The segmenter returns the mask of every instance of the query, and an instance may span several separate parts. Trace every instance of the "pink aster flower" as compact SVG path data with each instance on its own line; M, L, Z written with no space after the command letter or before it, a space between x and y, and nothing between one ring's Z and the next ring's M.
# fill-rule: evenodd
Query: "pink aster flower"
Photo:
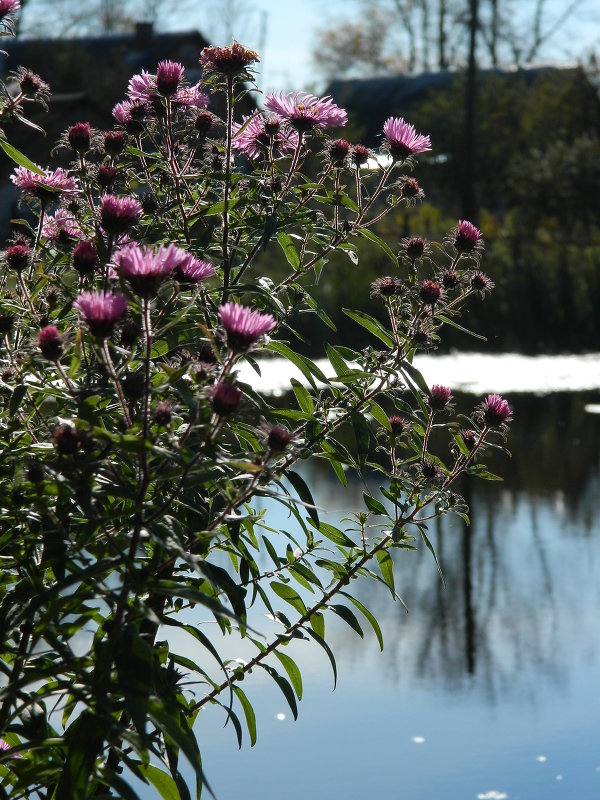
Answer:
M127 279L134 291L146 299L155 296L160 284L170 276L178 265L183 262L188 255L185 251L173 245L166 246L162 245L155 251L143 247L132 242L116 252L114 259L120 274Z
M181 251L185 253L185 258L178 263L175 271L177 279L183 283L197 283L215 275L216 273L214 265L207 261L203 261L188 253Z
M260 60L257 53L245 47L234 40L234 42L231 46L223 47L210 46L203 49L200 56L200 63L202 66L227 76L233 76L238 75L243 72L252 64Z
M76 191L79 187L78 181L61 168L54 170L44 169L42 176L23 167L17 167L11 177L11 181L26 194L32 195L44 202L55 199L61 194Z
M156 77L143 69L142 72L133 76L128 83L127 95L130 101L136 101L147 102L157 90L156 83Z
M324 129L332 127L338 127L346 125L348 118L347 112L336 105L330 96L319 98L311 94L300 92L293 92L287 95L283 94L278 95L268 94L265 98L264 107L286 119L299 132L304 132L319 128Z
M142 207L140 202L136 198L130 197L121 197L109 194L102 195L100 210L101 223L104 230L111 234L121 234L126 232L132 228L140 218L142 213Z
M0 750L2 750L6 751L11 749L11 745L2 738L0 738ZM15 753L13 757L16 758L22 758L22 755L19 753ZM17 5L19 5L18 1L17 0ZM0 0L1 4L2 0Z
M183 106L194 108L203 109L208 106L210 100L208 95L201 91L200 83L195 84L195 85L187 87L181 87L173 97L171 98L173 102Z
M429 398L428 397L430 408L434 411L440 411L447 407L452 398L452 394L450 388L438 384L432 385Z
M50 215L46 216L42 228L41 235L49 241L65 240L82 238L84 234L77 222L65 208L58 208L54 216Z
M7 15L15 13L19 11L21 7L20 0L0 0L0 21L4 19Z
M127 308L127 301L123 294L106 291L82 292L73 305L80 313L87 324L91 334L100 338L105 338L111 334L115 324L123 315Z
M483 245L483 240L481 237L481 231L474 225L470 222L465 220L459 220L458 225L451 233L452 243L458 252L467 254L481 249Z
M265 314L242 305L230 301L218 309L220 319L227 334L227 345L235 352L242 352L255 342L264 334L272 330L275 325L275 321L271 314Z
M417 133L413 125L411 125L402 118L395 118L389 117L383 125L383 131L390 154L396 160L404 160L410 156L431 150L431 141L429 136L424 135Z
M175 94L183 78L184 68L181 63L166 60L159 63L157 68L156 79L156 87L159 93L166 97L170 97Z
M298 133L293 130L287 130L281 127L282 118L274 114L265 118L256 111L250 116L244 116L241 124L235 123L233 129L234 137L232 142L233 147L253 159L259 158L268 148L272 139L276 147L285 149L294 150L298 144Z
M511 420L512 416L512 410L507 401L497 394L490 394L481 404L478 411L478 415L488 427L500 427Z

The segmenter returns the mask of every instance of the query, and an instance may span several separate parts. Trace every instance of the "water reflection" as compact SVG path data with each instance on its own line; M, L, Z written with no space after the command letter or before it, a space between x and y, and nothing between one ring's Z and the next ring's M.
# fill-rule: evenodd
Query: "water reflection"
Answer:
M598 521L600 418L584 413L585 395L546 397L519 397L515 402L515 420L509 445L513 456L510 461L497 460L492 466L505 476L504 484L465 480L459 489L472 510L470 527L457 517L436 521L430 531L445 577L445 588L427 551L396 554L398 590L411 611L408 615L374 584L362 583L358 597L385 620L388 633L383 659L386 678L402 685L415 681L444 688L449 693L475 690L491 705L511 697L535 704L546 687L564 688L572 658L584 656L597 661L599 640L592 609L600 610L599 591L591 575L597 560L592 542L600 537ZM315 482L328 506L358 507L358 497L363 487L357 484L349 498L338 491L325 472ZM335 645L354 660L366 645L341 628ZM573 621L577 620L578 636L573 635Z
M510 398L516 412L509 445L514 458L488 464L506 477L504 483L471 482L461 487L471 506L471 528L457 518L434 523L429 531L444 570L446 588L442 585L430 554L425 550L397 553L397 588L410 609L408 615L377 583L364 581L353 586L361 600L376 613L384 631L385 649L381 654L371 633L361 640L333 615L327 617L328 636L338 662L339 682L335 696L331 696L331 676L326 659L304 641L289 645L306 678L298 723L277 719L276 714L287 712L275 688L255 682L247 687L255 703L259 724L258 748L233 754L233 735L227 729L219 734L220 716L205 716L203 755L219 797L246 796L274 800L284 791L289 800L326 797L362 800L367 797L445 800L520 798L567 800L597 800L600 790L600 760L597 749L600 634L597 621L600 610L599 553L600 415L585 415L584 404L599 401L597 396L582 394ZM327 465L319 465L307 476L320 505L328 509L327 520L334 523L361 507L362 483L355 481L343 492ZM291 528L291 522L276 508L269 508L271 524L278 529ZM474 399L458 397L458 406L468 410Z

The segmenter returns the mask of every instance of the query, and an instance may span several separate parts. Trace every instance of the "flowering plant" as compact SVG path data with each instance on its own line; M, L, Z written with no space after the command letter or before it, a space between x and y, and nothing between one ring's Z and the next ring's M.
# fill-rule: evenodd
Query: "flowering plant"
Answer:
M443 324L453 324L469 296L482 292L481 233L463 220L445 244L435 244L445 266L428 259L431 245L418 237L403 241L398 255L374 231L375 223L400 204L411 205L423 192L405 170L415 156L430 149L430 140L399 118L386 121L387 159L329 134L347 121L333 100L300 93L266 98L267 111L236 121L234 108L251 81L256 54L236 43L228 48L208 48L202 53L203 85L187 86L183 65L166 62L131 79L128 98L115 110L116 129L102 134L79 122L63 137L73 159L67 169L15 172L14 180L37 221L6 246L0 292L0 329L3 339L0 390L0 558L0 671L0 797L72 799L136 796L138 782L150 783L163 798L191 797L180 767L184 757L195 771L198 792L208 786L194 724L201 708L218 704L242 742L244 721L252 745L257 735L254 709L241 681L260 668L274 678L295 716L302 689L301 670L286 650L292 638L312 640L336 663L325 634L326 615L336 614L362 635L360 614L383 642L378 621L351 591L356 578L382 580L396 600L392 552L429 544L427 522L447 512L468 513L455 485L463 473L492 477L480 461L487 447L500 445L512 412L505 399L492 394L468 417L455 416L450 388L427 384L412 363L416 351L434 348ZM388 324L355 309L345 313L368 337L361 352L325 342L329 367L323 370L308 357L294 331L297 314L313 314L332 327L310 292L334 250L344 253L356 270L360 238L378 245L391 273L372 284ZM349 473L377 472L382 484L344 531L324 519L301 472L303 459L324 459L345 487ZM291 379L289 398L279 402L260 389L263 359L276 357L290 364L304 380ZM295 532L275 531L256 503L264 498L283 507L298 524ZM223 637L244 639L254 654L245 661L223 657ZM278 275L261 276L261 260L266 249L279 254ZM209 93L225 95L225 120L207 111ZM261 607L281 628L261 630L253 609ZM257 372L256 384L242 382L238 370L245 361ZM308 148L325 158L315 173L306 171ZM217 634L206 634L205 619L217 621Z

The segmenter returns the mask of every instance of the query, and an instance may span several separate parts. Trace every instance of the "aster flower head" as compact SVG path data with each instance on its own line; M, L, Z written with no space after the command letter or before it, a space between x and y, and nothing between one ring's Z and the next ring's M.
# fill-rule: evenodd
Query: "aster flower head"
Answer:
M63 347L63 338L58 329L55 325L47 325L39 331L37 340L39 349L44 357L51 361L57 361L62 353Z
M512 419L512 410L507 401L498 394L490 394L480 405L477 411L478 418L482 420L485 425L492 428L498 427L502 427Z
M413 236L411 237L407 237L401 240L400 244L406 255L410 259L414 261L416 259L422 257L428 248L428 243L423 237L417 236Z
M493 281L484 273L478 270L471 275L470 285L473 290L479 293L482 298L487 294L491 292L494 287Z
M482 249L483 245L483 240L481 237L481 231L474 225L470 222L465 220L459 220L457 227L452 230L450 234L450 241L458 253L465 254L476 253Z
M82 239L83 233L78 223L67 209L63 208L58 208L55 214L46 216L42 227L41 235L49 241L57 241L66 243L73 239Z
M96 176L98 182L101 187L105 189L110 187L115 182L117 175L117 169L113 166L103 164L98 167L98 170Z
M195 115L194 124L195 129L201 136L205 136L215 124L215 119L211 112L203 111Z
M291 433L285 427L278 425L274 425L266 428L267 440L267 444L271 453L278 453L282 452L286 449L293 437Z
M130 101L140 101L144 103L151 99L152 95L156 93L157 89L156 80L156 76L143 69L140 74L137 74L131 77L128 83L127 96Z
M204 67L216 73L230 77L235 76L247 71L248 67L260 60L256 52L246 48L234 40L233 45L226 47L220 47L212 46L204 48L201 53L200 60L200 64Z
M422 200L425 195L418 182L415 178L404 176L401 181L402 197L407 200L408 200L410 205L416 204L417 201Z
M231 301L219 307L219 316L227 335L227 343L230 349L235 352L244 352L264 334L272 330L275 325L275 321L271 314L265 314Z
M185 257L176 265L175 274L178 280L183 283L190 283L195 284L214 276L216 272L214 265L207 261L203 261L184 251L183 252Z
M431 141L429 136L420 134L415 130L414 126L408 123L402 117L396 118L390 117L385 122L383 128L383 133L386 140L387 149L394 160L404 160L411 156L419 154L431 150Z
M116 252L114 259L120 274L127 279L134 291L142 297L147 299L155 296L160 284L170 276L178 265L183 262L188 255L185 251L173 245L166 246L162 245L156 251L131 243Z
M110 194L106 194L102 196L100 207L100 214L102 227L110 234L123 234L130 230L140 219L142 212L142 207L139 201L135 198L125 196L121 197Z
M81 275L90 274L94 269L97 262L97 252L94 242L87 240L81 240L76 245L73 251L73 266Z
M388 417L388 419L393 437L395 438L400 436L407 431L411 424L403 417L399 415L392 415Z
M370 297L374 298L378 297L385 298L401 294L402 293L403 285L400 280L391 276L386 276L381 278L380 278L371 283L370 292Z
M86 153L90 146L91 134L91 127L89 122L77 122L67 130L67 139L71 147L78 153Z
M326 142L325 149L329 157L330 162L335 166L342 166L348 157L351 149L351 145L347 140L341 138Z
M459 274L454 270L446 270L442 275L442 283L445 289L448 290L456 288L460 283L461 279Z
M48 169L42 170L42 174L38 174L21 166L16 168L11 178L12 182L26 194L36 197L43 203L56 199L63 194L77 191L79 187L78 180L61 168L53 170Z
M0 0L0 21L4 21L4 20L8 15L15 14L20 10L21 6L20 0Z
M113 157L120 154L123 150L125 146L125 136L122 131L109 130L104 133L104 149L106 154Z
M158 64L156 76L156 87L159 93L166 97L170 97L176 93L183 78L184 68L182 64L174 61L166 60Z
M180 87L176 93L172 97L172 102L185 107L200 109L204 109L209 105L210 99L206 93L202 92L200 82L192 86L186 86Z
M253 159L257 159L266 153L271 143L277 148L292 150L296 148L298 143L298 135L295 131L282 129L281 124L281 118L274 115L267 119L255 111L251 116L244 116L241 124L235 123L233 127L234 137L232 143L234 148ZM271 127L273 132L267 131L267 121Z
M127 301L124 295L107 291L91 291L79 294L74 304L88 326L91 334L100 338L105 338L110 335L116 323L123 315L127 308Z
M26 242L20 241L9 246L4 253L4 258L9 268L17 272L21 272L27 268L30 262L31 252L29 245Z
M474 430L469 428L459 430L459 434L461 438L468 450L472 450L475 446L476 442L476 434Z
M113 109L112 114L113 118L120 124L130 133L134 135L140 134L144 127L142 123L147 113L147 109L148 101L136 100L132 101L126 100L116 104Z
M431 386L429 397L427 398L430 407L432 411L440 411L447 407L452 399L452 394L450 388L439 384L435 384Z
M436 281L426 279L421 284L419 292L420 298L424 304L433 306L442 299L443 294L443 290L440 284Z
M350 156L353 163L358 167L359 167L367 163L367 162L372 156L372 151L368 148L361 144L357 144L352 147Z
M53 439L55 447L63 455L75 455L80 444L80 439L78 431L74 426L67 424L63 424L56 428Z
M219 382L213 391L211 401L214 412L220 416L227 416L235 412L238 408L240 404L242 396L242 392L232 384L227 382Z
M266 95L264 103L266 109L279 115L300 133L308 132L316 128L324 129L345 126L348 120L347 112L336 105L330 96L319 98L311 94L300 92L279 95L271 94Z
M20 65L13 74L19 85L21 92L29 99L38 102L47 109L47 102L51 93L49 84L33 71Z

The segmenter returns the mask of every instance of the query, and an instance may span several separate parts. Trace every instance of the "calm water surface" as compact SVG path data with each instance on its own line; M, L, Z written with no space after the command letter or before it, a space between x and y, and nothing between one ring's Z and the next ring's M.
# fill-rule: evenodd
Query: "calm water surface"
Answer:
M327 617L328 635L338 663L339 681L334 693L328 660L311 644L299 641L290 652L302 667L305 693L295 723L282 695L269 679L254 673L243 685L257 709L258 741L253 749L246 743L238 753L234 733L215 709L201 715L198 725L206 772L219 800L243 797L267 800L363 800L367 798L398 798L402 800L600 800L600 416L584 413L584 404L599 401L598 395L566 394L539 398L522 395L510 399L516 411L510 444L513 458L496 466L506 477L505 483L474 483L461 487L473 509L470 529L457 519L431 529L447 582L444 589L428 552L398 552L396 586L409 608L409 614L379 585L363 583L357 594L381 621L385 642L383 654L369 630L362 641L343 623ZM329 511L325 518L334 523L359 506L363 487L357 482L344 493L326 468L309 475L317 502ZM465 410L474 401L465 397L460 402ZM228 655L246 655L233 646Z

